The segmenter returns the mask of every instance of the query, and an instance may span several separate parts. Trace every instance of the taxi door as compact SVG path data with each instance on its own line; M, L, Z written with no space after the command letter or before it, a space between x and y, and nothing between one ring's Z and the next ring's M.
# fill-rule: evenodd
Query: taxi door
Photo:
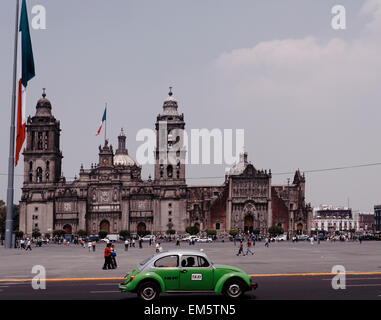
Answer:
M163 279L165 286L166 291L179 290L179 270L180 272L179 265L179 255L169 255L158 259L155 261L154 266L153 272L157 274Z
M179 290L186 291L209 291L214 289L213 279L214 275L214 268L208 262L205 258L201 256L191 255L184 255L181 257L180 272L180 277Z

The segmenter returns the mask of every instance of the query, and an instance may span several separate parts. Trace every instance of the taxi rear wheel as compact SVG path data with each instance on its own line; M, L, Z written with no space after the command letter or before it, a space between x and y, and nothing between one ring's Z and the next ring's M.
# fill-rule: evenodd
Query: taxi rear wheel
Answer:
M241 297L244 294L245 290L244 291L245 286L242 280L238 279L230 279L225 283L223 293L226 296L233 299L237 299Z
M158 285L154 282L152 281L148 281L146 282L145 282L140 285L137 293L140 298L146 301L152 301L158 298L160 292L159 289Z

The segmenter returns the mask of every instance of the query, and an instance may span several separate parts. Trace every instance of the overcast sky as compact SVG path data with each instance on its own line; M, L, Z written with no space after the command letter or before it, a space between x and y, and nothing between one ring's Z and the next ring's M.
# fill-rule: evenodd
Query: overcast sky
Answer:
M68 0L62 1L28 0L29 20L32 20L31 8L39 3L47 9L47 30L31 30L36 70L36 76L28 85L27 114L33 114L43 87L47 87L47 96L52 102L54 116L61 121L61 142L64 176L71 177L78 173L82 162L86 168L98 160L98 147L104 136L95 137L106 101L108 105L107 133L111 143L116 147L121 126L126 130L129 153L134 157L140 142L136 142L136 133L143 128L153 128L170 85L179 104L179 111L185 115L186 129L198 128L245 129L245 147L254 166L259 169L271 169L273 173L334 167L376 162L381 162L380 131L381 107L381 0L358 1L274 0L159 0L112 0ZM307 184L306 200L315 206L320 204L347 205L348 200L354 210L373 211L373 206L381 202L381 166L306 174ZM3 0L0 5L0 104L3 109L0 119L1 150L0 173L7 174L8 160L15 1ZM193 165L187 167L188 184L222 184L226 165ZM331 26L331 8L337 4L345 5L347 15L347 30L333 30ZM15 176L15 203L20 199L23 177ZM6 199L7 177L0 174L0 199ZM273 175L273 184L287 183L288 175ZM143 171L144 178L153 173L152 166L144 166ZM23 163L16 168L16 174L23 174ZM194 179L213 176L218 179Z

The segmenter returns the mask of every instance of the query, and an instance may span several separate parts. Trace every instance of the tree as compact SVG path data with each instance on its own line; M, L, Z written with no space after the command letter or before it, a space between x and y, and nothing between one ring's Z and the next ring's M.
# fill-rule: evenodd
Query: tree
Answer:
M34 238L38 238L42 235L41 234L38 229L35 229L32 233L32 237Z
M235 236L238 234L238 230L234 228L232 228L231 230L230 228L229 234L234 237Z
M98 233L100 239L104 239L107 235L109 233L105 230L100 230Z
M253 234L258 235L260 234L260 230L261 229L257 228L255 230L254 228Z
M53 236L56 237L62 237L65 233L65 231L61 229L58 229L53 231Z
M191 226L187 227L185 231L191 235L195 235L198 234L199 230L196 226Z
M130 232L127 230L122 230L119 232L119 236L125 240L126 239L129 237L130 237Z
M78 230L77 234L79 237L83 237L87 236L87 232L85 230L79 229L81 230Z
M208 236L215 236L217 233L218 232L214 229L208 229L206 232Z
M5 229L6 213L6 206L3 200L0 200L0 234L1 234L5 233ZM13 227L13 231L15 231L19 229L19 205L14 205L14 216Z
M15 231L14 232L16 239L22 239L24 234L22 231L17 230Z
M44 235L46 239L50 239L51 236L50 233L45 233L45 235Z
M273 226L269 228L268 231L270 235L271 236L273 237L284 233L284 231L282 227L278 226Z
M168 229L166 232L166 234L171 235L173 235L177 232L173 229Z

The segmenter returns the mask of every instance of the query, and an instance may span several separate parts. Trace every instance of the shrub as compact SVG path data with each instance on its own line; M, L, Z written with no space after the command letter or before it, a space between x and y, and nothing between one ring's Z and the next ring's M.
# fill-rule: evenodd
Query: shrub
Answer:
M98 233L99 238L102 239L103 239L107 236L108 232L104 230L100 230Z
M213 236L217 234L217 231L214 229L208 229L206 232L208 236Z
M234 237L235 236L238 234L238 230L234 228L232 229L230 229L229 234Z
M78 230L77 234L79 237L83 237L87 236L87 232L85 230L79 229L81 230Z
M119 236L125 240L126 239L129 237L130 237L130 232L127 230L122 230L119 232Z
M50 233L45 233L44 237L48 239L50 239L50 235L51 237Z
M284 233L284 231L282 227L277 226L273 226L269 228L268 231L271 237L272 236L276 236Z
M62 237L65 233L65 231L61 229L58 229L53 231L53 236L56 237Z
M199 231L199 229L195 226L191 226L187 227L185 231L191 235L196 235Z
M14 231L14 232L16 239L20 239L23 238L24 233L21 231L18 230Z
M166 232L166 234L171 235L173 235L177 232L173 229L168 229Z
M33 238L37 238L41 236L41 233L37 230L36 230L32 232L32 236Z

